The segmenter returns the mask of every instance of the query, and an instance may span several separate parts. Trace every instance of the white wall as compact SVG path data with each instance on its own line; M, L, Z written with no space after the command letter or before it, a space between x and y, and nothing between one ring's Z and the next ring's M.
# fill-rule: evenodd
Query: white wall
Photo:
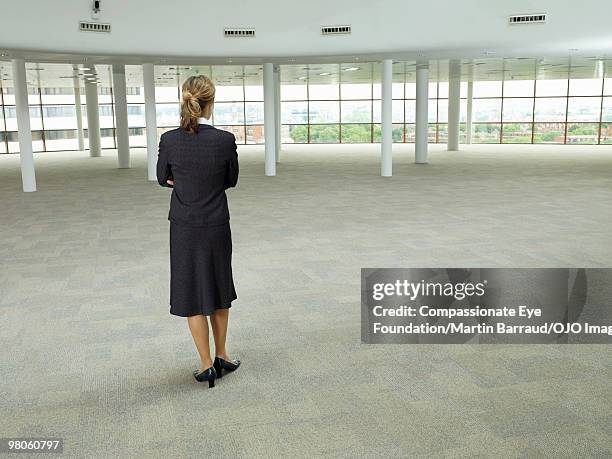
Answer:
M404 0L229 0L210 2L187 0L102 0L101 22L111 22L113 30L110 35L78 32L78 21L90 19L90 0L19 0L5 3L0 18L0 49L24 49L46 51L139 55L212 57L219 56L318 56L383 52L448 50L465 55L466 50L482 53L486 49L510 50L519 55L548 54L567 54L569 48L578 48L581 53L612 53L612 2L608 0L589 0L578 2L566 0L446 0L417 2ZM507 15L545 12L549 14L549 23L545 25L507 26ZM225 39L222 34L223 26L254 26L258 30L256 39ZM353 25L353 34L348 36L322 37L319 32L320 25L347 24Z

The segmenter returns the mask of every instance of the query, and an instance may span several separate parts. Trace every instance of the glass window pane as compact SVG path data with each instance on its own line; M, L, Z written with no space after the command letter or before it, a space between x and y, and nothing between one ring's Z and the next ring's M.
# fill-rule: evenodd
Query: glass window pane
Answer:
M8 153L7 150L7 148L5 140L5 134L1 129L0 131L0 154Z
M370 143L372 138L372 124L342 124L341 127L341 139L342 143Z
M465 81L461 81L460 84L460 98L467 98L468 83Z
M612 123L602 123L601 128L601 132L600 143L603 144L612 144Z
M129 135L129 143L130 147L146 147L146 129L143 127L131 127L128 129Z
M310 143L339 143L339 124L329 124L327 125L310 125Z
M448 99L438 99L438 117L437 121L440 123L447 123L448 121Z
M478 122L501 121L501 99L473 99L473 121Z
M42 139L42 131L32 131L32 144L33 152L40 152L44 151L44 145Z
M504 83L504 97L533 97L534 93L535 81L533 80L505 80Z
M144 103L144 88L142 87L132 86L134 87L126 87L127 96L126 94L128 104L135 104ZM136 133L135 136L136 138Z
M503 103L503 122L509 122L532 121L534 104L534 99L530 98L504 98Z
M165 127L178 126L180 122L180 116L179 105L175 103L171 104L156 104L156 113L157 125L160 127Z
M74 105L44 105L43 110L44 126L46 130L61 129L76 129L77 125L76 120L76 113Z
M45 131L45 142L47 151L53 151L74 150L78 149L77 130L53 130L51 131Z
M308 143L308 125L283 125L281 131L281 143Z
M341 99L372 99L372 84L345 84L341 84Z
M428 102L428 122L431 123L435 123L437 120L437 100L435 99L429 99Z
M313 84L308 86L310 100L339 100L339 84Z
M404 97L404 83L392 83L392 99L403 99Z
M536 123L534 126L534 143L543 143L560 144L564 143L565 127L565 123Z
M438 124L438 130L437 135L438 135L437 139L437 143L447 143L448 141L448 125L446 124Z
M114 128L114 117L113 106L110 104L99 104L99 112L100 128Z
M215 125L216 128L233 133L236 139L236 144L245 144L245 129L243 125Z
M429 82L428 87L428 98L432 99L436 99L438 96L437 90L438 88L438 83L436 82Z
M42 130L43 126L42 125L41 111L40 106L35 106L29 105L30 121L30 127L32 131L37 130ZM42 140L42 135L41 138Z
M287 84L281 84L281 100L307 100L307 87L305 84L301 85Z
M133 128L142 127L146 127L145 112L145 108L144 104L131 104L127 106L128 110L128 126ZM134 131L135 133L141 131Z
M415 124L406 124L405 127L405 139L406 143L415 143Z
M473 143L500 143L500 133L501 129L500 124L473 124L473 132L472 139Z
M373 91L373 95L372 96L373 99L381 99L381 84L379 83L373 83L372 87Z
M448 86L449 86L448 82L439 82L438 85L438 98L448 98Z
M535 122L565 121L566 115L566 106L567 98L536 98L535 103Z
M341 101L341 123L370 123L372 120L372 102L368 100L369 101Z
M612 121L612 97L605 97L603 100L602 121Z
M71 87L57 87L59 88L41 87L41 94L42 104L48 104L52 105L59 104L75 104L74 89Z
M405 122L408 123L415 123L416 119L416 100L406 100L405 103Z
M404 100L392 100L392 123L404 123Z
M245 85L244 89L245 93L244 98L248 101L264 101L263 92L263 85Z
M567 130L567 135L566 144L598 144L599 128L599 123L568 123Z
M568 105L568 121L584 121L599 122L601 107L601 97L575 97L573 98L569 98Z
M569 96L581 96L602 95L602 86L603 82L601 78L599 79L571 79L569 83Z
M428 143L436 143L437 131L437 124L435 123L429 123L428 126Z
M264 102L245 102L246 118L246 124L264 124Z
M239 125L245 123L244 112L245 107L243 102L216 102L215 100L213 118L213 123L216 125Z
M17 132L8 132L6 133L8 145L8 152L11 153L15 153L19 151L18 138Z
M474 81L473 86L473 98L486 97L501 97L502 93L502 81Z
M174 86L169 87L155 87L155 99L157 103L170 102L179 102L179 95L178 88Z
M6 125L5 129L8 131L18 131L17 125L16 114L16 106L10 106L4 105L4 111L6 119Z
M559 79L555 80L536 80L536 97L547 96L566 96L568 87L568 79Z
M337 101L330 102L324 101L310 101L309 106L309 111L310 123L339 123L339 102Z
M405 98L408 99L416 99L416 83L406 83L405 86Z
M264 125L247 125L246 128L246 144L263 144L265 140L264 137Z
M281 123L286 124L308 124L308 102L281 102Z
M604 89L604 94L607 95L612 95L612 78L605 78Z
M244 91L242 85L230 85L225 86L217 85L215 93L215 103L222 101L227 101L231 102L242 101L244 100Z
M467 100L465 99L461 99L460 102L460 122L466 122L467 120Z
M532 123L525 123L521 124L517 123L511 123L509 124L504 124L503 127L502 143L532 143Z

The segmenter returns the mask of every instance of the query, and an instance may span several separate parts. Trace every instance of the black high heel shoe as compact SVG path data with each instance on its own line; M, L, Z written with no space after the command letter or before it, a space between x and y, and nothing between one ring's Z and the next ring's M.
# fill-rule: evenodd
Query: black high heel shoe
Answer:
M217 376L217 373L214 366L202 371L198 370L193 371L194 376L197 381L200 382L208 381L209 385L209 388L214 388L215 384L215 380Z
M222 377L224 371L228 371L232 372L236 370L240 366L241 362L240 360L236 359L229 361L222 359L216 356L214 361L213 366L216 371L218 379Z

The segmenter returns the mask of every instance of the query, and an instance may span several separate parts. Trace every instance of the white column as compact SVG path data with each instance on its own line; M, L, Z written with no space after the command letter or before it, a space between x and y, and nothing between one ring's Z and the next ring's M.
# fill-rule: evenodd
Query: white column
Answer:
M467 102L466 125L466 143L471 145L472 141L472 117L473 95L473 81L468 81L467 86Z
M272 63L263 63L263 70L264 98L264 125L265 147L265 176L275 176L276 174L275 125L275 119L274 115L275 109L274 72Z
M449 65L448 114L448 151L459 151L459 131L460 109L460 94L461 72L461 62L458 60L450 60Z
M130 168L129 134L128 128L127 107L125 68L124 64L112 64L113 86L115 123L117 143L118 161L118 168Z
M276 163L280 163L281 139L281 117L280 94L280 65L276 64L274 67L274 78L275 100L275 155L275 159Z
M77 66L74 66L75 75L73 78L73 83L75 103L75 113L77 126L78 149L82 152L84 149L84 137L83 128L82 111L81 100L80 81L77 75L76 77Z
M154 80L154 65L150 63L143 64L144 95L145 101L145 116L146 126L147 148L147 160L148 180L153 181L157 181L156 172L156 165L158 150L157 128L156 117L155 87Z
M99 118L98 95L98 90L97 83L85 80L87 122L90 157L97 157L101 156L100 120Z
M392 177L392 59L386 59L382 61L381 107L381 177Z
M415 163L420 164L427 164L428 142L428 63L417 63L416 72L416 101L415 152Z
M21 171L22 179L23 192L34 192L37 190L35 173L35 168L33 154L32 137L27 89L26 71L24 59L12 59L12 74L15 94L16 114L17 121Z

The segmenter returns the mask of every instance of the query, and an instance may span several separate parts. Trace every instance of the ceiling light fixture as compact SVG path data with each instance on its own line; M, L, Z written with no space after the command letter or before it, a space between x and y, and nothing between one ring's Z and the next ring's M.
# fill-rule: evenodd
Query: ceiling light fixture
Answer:
M324 73L319 73L319 76L327 76L332 74L329 72L322 72Z
M349 71L354 71L359 70L359 67L351 67L344 69L344 70L348 72Z

